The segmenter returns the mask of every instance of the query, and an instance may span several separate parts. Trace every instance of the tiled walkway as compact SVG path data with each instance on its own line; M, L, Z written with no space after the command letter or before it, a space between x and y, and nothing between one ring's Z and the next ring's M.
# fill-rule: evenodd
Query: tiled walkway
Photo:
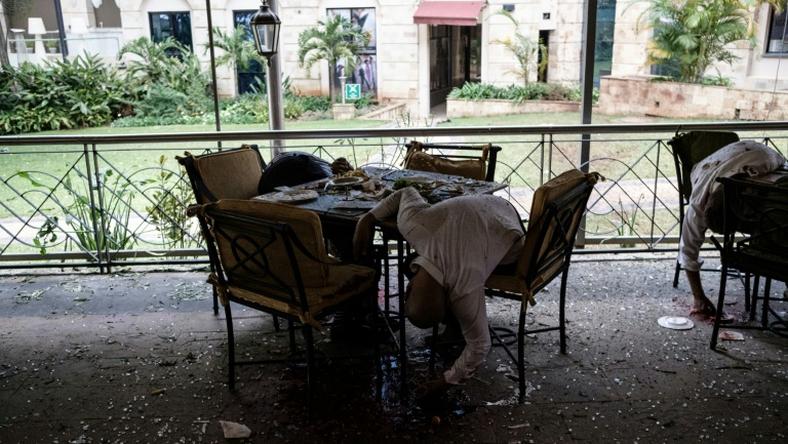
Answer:
M321 347L331 359L321 363L313 420L309 423L303 406L304 390L303 369L297 365L273 364L240 368L237 395L229 392L226 383L226 339L224 317L213 315L204 273L174 272L130 273L107 276L63 274L0 277L0 443L179 442L224 442L218 420L244 423L254 432L249 442L637 442L786 442L788 402L788 341L773 334L745 331L745 342L723 342L724 352L716 353L707 349L711 327L700 321L692 331L673 331L657 327L657 317L688 313L687 283L671 288L672 264L671 260L601 261L579 255L570 275L568 297L569 355L558 355L557 334L548 334L526 341L528 396L525 405L514 404L516 391L504 353L495 349L475 378L451 394L447 408L432 413L398 401L396 371L387 368L383 401L375 401L374 365L370 359L335 360L339 354L366 354L363 344L334 342L323 336ZM235 313L239 352L262 357L286 357L287 334L273 334L270 317L237 307ZM552 284L529 314L529 322L543 324L555 321L558 286ZM414 383L425 376L427 355L420 330L409 330ZM518 306L498 301L489 303L489 315L495 324L511 325ZM715 292L717 275L705 276L707 288ZM741 285L732 282L729 295L741 295ZM726 310L741 310L741 299ZM782 293L784 286L778 283L774 294Z

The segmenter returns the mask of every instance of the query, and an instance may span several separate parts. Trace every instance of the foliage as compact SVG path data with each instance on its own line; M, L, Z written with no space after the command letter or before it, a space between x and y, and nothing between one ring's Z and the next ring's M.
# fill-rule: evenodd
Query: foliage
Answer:
M513 54L518 64L518 68L511 71L523 80L524 86L529 84L532 70L536 68L538 73L543 74L548 65L548 57L547 48L541 40L534 40L521 33L519 29L520 24L509 11L501 10L497 14L508 18L515 26L515 31L513 37L507 37L503 39L497 39L492 42L502 45ZM541 56L541 61L538 61L538 56Z
M367 108L371 106L375 103L375 98L374 94L369 93L365 93L358 99L354 101L354 105L357 110L361 110Z
M748 41L751 45L755 44L753 30L753 17L752 8L765 2L760 0L650 0L650 5L640 18L641 23L645 22L645 27L653 29L653 36L647 48L648 62L652 64L674 64L678 67L677 79L684 82L701 83L708 69L719 62L731 64L738 58L730 49L731 44L741 41ZM780 0L769 0L768 3L779 4Z
M208 95L209 79L202 70L200 63L196 56L185 47L170 37L158 44L144 37L129 42L120 50L119 58L129 54L134 56L127 62L128 83L138 100L134 101L135 113L140 117L150 117L173 118L173 107L182 115L198 115L210 108L210 99Z
M81 180L82 188L78 189L73 186L71 178L67 176L63 181L63 188L67 191L71 201L64 209L65 222L73 235L65 239L65 249L70 250L76 247L81 251L92 252L128 249L136 243L137 239L134 233L129 227L131 204L135 194L129 182L121 176L115 176L112 170L106 170L101 176L100 181L103 198L103 208L91 203L98 199L98 195L91 196L87 180ZM46 254L47 247L58 241L58 232L63 230L59 224L60 218L54 215L38 231L33 241L40 249L41 254ZM50 187L33 179L28 172L19 172L17 175L28 180L32 186L45 188L48 194L52 194L57 186Z
M162 246L184 248L193 244L190 239L189 232L192 220L186 215L185 204L191 199L192 191L189 184L182 171L178 174L165 168L166 158L163 154L159 159L159 170L154 177L142 181L141 186L152 187L153 191L150 195L153 204L145 207L151 222L157 227L162 239Z
M129 100L124 81L116 70L105 65L98 57L90 55L85 56L81 55L66 61L58 60L42 66L24 62L19 68L7 67L0 69L0 134L11 134L37 131L98 126L107 124L127 106Z
M258 53L252 40L248 39L247 32L243 27L239 25L231 32L225 32L216 27L213 28L214 42L214 47L223 50L223 53L216 57L216 65L227 65L233 68L243 71L247 70L252 62L265 63L263 59ZM206 45L205 52L209 50L208 44Z
M327 96L305 96L295 95L291 97L286 97L286 100L297 100L303 108L305 112L324 112L331 109L331 99Z
M230 103L219 113L223 123L264 123L268 122L268 103L267 99L263 94L255 93L248 93L240 96L234 101Z
M335 15L325 21L319 21L317 26L302 31L298 38L298 54L299 66L308 70L316 63L322 60L327 61L329 66L329 78L333 80L333 74L336 70L339 60L345 60L345 72L351 72L356 64L356 57L359 51L369 43L371 36L359 27L351 24L349 20L339 15ZM329 82L331 99L334 100L334 88L333 81Z
M708 86L718 86L729 87L733 84L729 78L721 76L705 76L698 83ZM670 77L655 77L650 80L656 82L671 82L676 80Z
M559 84L541 83L530 83L524 86L514 85L510 85L506 87L499 87L495 85L471 82L467 82L460 88L454 88L450 93L448 97L452 99L477 100L499 99L520 102L527 100L545 100L568 101L577 101L581 100L581 93L579 89L567 87ZM598 100L598 90L594 89L594 101Z

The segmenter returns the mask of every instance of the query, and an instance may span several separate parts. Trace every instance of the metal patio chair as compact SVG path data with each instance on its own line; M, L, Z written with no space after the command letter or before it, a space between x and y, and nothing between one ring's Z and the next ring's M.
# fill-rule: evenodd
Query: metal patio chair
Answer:
M322 328L318 320L351 299L367 297L374 299L378 293L375 269L357 265L339 263L326 253L319 218L314 212L282 204L248 200L222 200L216 203L190 207L189 214L200 218L208 230L208 246L219 259L219 265L208 279L216 288L225 311L228 335L229 385L233 391L235 383L235 366L262 362L260 361L236 361L231 302L236 303L276 315L300 324L306 345L307 395L311 401L315 361L313 330ZM294 328L289 329L291 352L295 349Z
M788 179L781 185L760 183L745 178L718 178L723 185L724 225L722 244L711 238L721 253L722 269L716 315L710 345L711 349L716 350L721 317L724 304L726 285L726 273L729 268L756 274L766 279L762 308L761 326L741 325L725 325L725 328L752 328L765 329L771 327L768 323L771 280L788 282ZM771 329L783 336L787 336L785 321L776 321L779 326L773 325ZM755 313L754 306L751 315Z
M258 185L262 177L265 164L256 145L248 145L235 149L231 149L200 155L194 155L186 151L183 157L176 155L176 159L184 168L188 176L197 204L204 204L217 201L221 199L248 199L257 195ZM218 259L209 252L210 271L215 272ZM213 305L214 313L218 315L218 299L215 289L213 295ZM201 230L205 238L206 229L201 222ZM275 319L275 328L279 330L279 321Z
M560 337L560 352L566 354L566 333L565 310L567 278L576 236L591 193L600 176L596 173L585 174L578 170L569 170L549 181L535 191L530 214L531 218L526 235L524 246L518 262L514 264L499 267L486 281L486 291L489 296L497 296L520 301L518 328L516 335L516 357L509 348L513 334L506 328L490 327L492 343L502 346L518 369L519 389L519 402L523 402L525 397L524 360L524 339L526 333L537 333L558 330ZM525 329L525 318L528 304L535 305L534 296L560 274L561 278L558 325L531 330Z
M679 196L679 235L681 235L685 213L685 209L689 204L689 200L692 192L691 171L696 164L718 150L731 143L739 141L739 136L735 132L713 131L691 131L684 133L678 133L667 143L670 145L676 171L677 185ZM678 286L679 276L682 268L677 259L676 263L673 282L674 289ZM749 304L748 297L745 302Z

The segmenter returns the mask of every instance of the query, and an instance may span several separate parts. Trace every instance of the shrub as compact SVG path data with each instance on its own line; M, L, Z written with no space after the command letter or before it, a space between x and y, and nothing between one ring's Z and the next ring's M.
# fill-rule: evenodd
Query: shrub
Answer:
M368 93L363 95L354 102L355 109L360 110L368 108L374 104L374 99L375 99L374 95Z
M499 87L488 84L466 82L461 88L454 88L450 93L448 97L451 99L480 100L499 99L520 102L527 100L552 100L559 101L563 100L578 101L581 99L581 91L577 88L571 88L560 84L538 83L531 83L522 86L518 85L510 85L506 87ZM598 91L595 89L594 102L598 97Z
M97 57L88 55L77 57L67 61L56 61L42 66L25 63L18 68L6 67L0 70L0 134L10 134L39 131L96 126L107 124L130 102L123 80L114 69L108 67Z
M296 100L300 103L303 108L304 112L324 112L330 110L331 106L331 102L330 97L326 96L307 96L293 95L292 100Z
M133 102L135 113L140 117L160 117L164 119L174 119L174 111L185 116L196 116L211 109L211 101L208 93L209 79L203 71L197 57L181 44L170 38L156 44L143 36L128 43L122 48L119 57L128 54L135 56L127 62L128 83L137 100Z

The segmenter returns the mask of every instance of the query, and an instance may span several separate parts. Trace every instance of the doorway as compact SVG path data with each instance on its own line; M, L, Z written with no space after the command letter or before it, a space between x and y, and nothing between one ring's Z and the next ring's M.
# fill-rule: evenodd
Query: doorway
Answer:
M469 26L458 26L434 25L429 27L430 61L430 107L433 108L446 102L446 97L454 87L460 87L467 82L481 82L481 25Z

